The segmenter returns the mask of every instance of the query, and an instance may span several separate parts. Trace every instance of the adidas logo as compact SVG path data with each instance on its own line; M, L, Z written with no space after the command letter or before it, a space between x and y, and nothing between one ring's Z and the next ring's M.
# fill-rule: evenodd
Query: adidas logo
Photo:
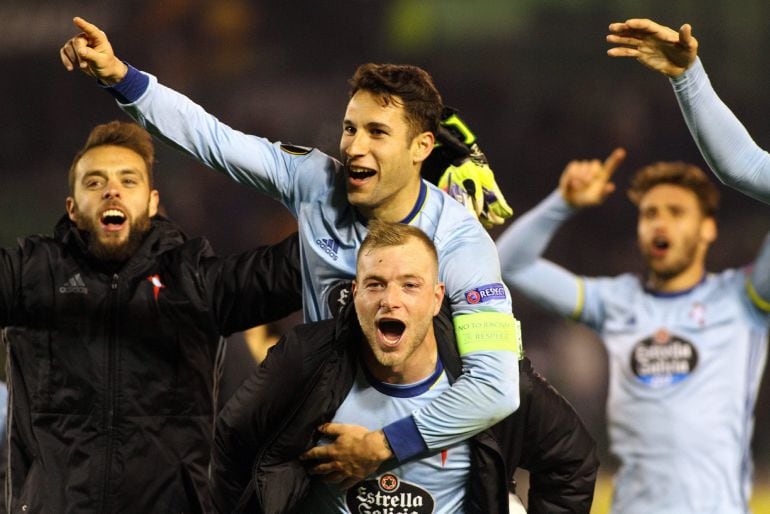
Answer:
M81 277L80 273L77 273L69 279L66 283L59 288L59 292L63 294L70 293L87 294L88 290L84 282Z
M327 238L323 239L317 239L316 242L332 259L336 261L338 257L337 253L339 249L339 243L332 238Z

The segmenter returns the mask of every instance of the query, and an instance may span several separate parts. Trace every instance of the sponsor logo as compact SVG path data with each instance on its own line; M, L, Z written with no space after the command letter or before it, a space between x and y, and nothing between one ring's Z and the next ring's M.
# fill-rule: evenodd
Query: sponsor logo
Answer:
M425 490L418 486L401 480L394 473L386 473L377 478L363 481L348 489L346 496L346 504L350 512L361 514L430 514L434 512L435 506L434 498Z
M506 299L506 294L505 287L500 282L486 285L467 291L465 294L466 299L469 304L476 304L497 299Z
M80 273L77 273L69 279L66 283L59 287L58 292L64 294L72 293L81 294L87 294L88 290L82 278Z
M339 243L332 238L322 238L320 239L316 239L316 244L326 252L332 259L336 261L338 257L337 253L339 249Z
M666 329L660 329L653 335L637 343L634 347L631 354L631 369L639 381L651 387L661 387L677 383L687 378L696 368L698 361L697 351L694 345L681 337L671 334Z

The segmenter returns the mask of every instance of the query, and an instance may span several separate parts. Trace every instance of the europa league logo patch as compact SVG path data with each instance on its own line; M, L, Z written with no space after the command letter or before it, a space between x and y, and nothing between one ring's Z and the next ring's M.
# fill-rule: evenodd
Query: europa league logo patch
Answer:
M346 496L346 504L350 513L363 514L430 514L434 512L435 504L433 497L425 490L413 484L400 480L395 474L387 473L377 478L360 482L348 490Z
M631 369L640 381L652 387L661 387L679 382L687 378L697 365L698 358L695 346L688 341L661 328L652 336L641 341L634 346L631 356Z

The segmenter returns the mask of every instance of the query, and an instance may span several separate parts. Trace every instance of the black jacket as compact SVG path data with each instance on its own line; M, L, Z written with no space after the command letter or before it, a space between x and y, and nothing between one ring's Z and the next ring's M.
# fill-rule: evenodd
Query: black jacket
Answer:
M212 467L212 493L215 506L220 513L293 513L308 490L310 478L297 456L317 443L316 427L330 420L352 387L362 336L353 309L349 308L337 319L295 327L271 350L261 367L249 377L223 408L216 422ZM520 407L514 414L472 439L472 467L467 500L467 512L483 514L508 513L508 489L512 487L513 472L518 466L530 471L529 513L589 513L598 465L593 440L568 402L539 375L534 372L527 358L520 363ZM447 316L439 316L435 321L440 356L450 377L460 372L460 362Z
M0 326L9 351L10 407L10 453L6 499L9 512L42 513L192 513L210 510L207 479L213 417L212 391L214 362L220 336L282 317L301 307L297 241L292 237L274 247L223 258L216 257L205 239L188 239L169 221L157 216L140 249L120 269L112 270L88 255L79 233L65 217L57 226L54 238L38 236L24 238L16 251L0 251Z

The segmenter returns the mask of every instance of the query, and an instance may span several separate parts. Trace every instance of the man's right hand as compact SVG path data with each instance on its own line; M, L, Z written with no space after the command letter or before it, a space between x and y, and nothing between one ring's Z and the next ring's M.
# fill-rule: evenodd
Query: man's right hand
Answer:
M565 201L573 207L580 208L599 205L604 202L607 196L615 190L615 186L611 179L615 171L627 156L625 150L621 148L616 148L603 163L597 159L591 160L577 160L569 162L560 178L559 187L560 192Z
M128 70L127 65L117 58L105 33L96 26L79 17L74 17L73 22L82 32L68 40L60 50L61 61L68 72L78 69L90 76L94 77L104 84L110 86L117 84L124 78Z
M610 34L606 36L606 42L619 46L608 49L607 54L613 57L630 57L635 58L645 66L670 77L676 77L680 75L690 67L697 57L698 41L692 35L692 29L689 24L685 24L677 31L648 19L630 19L625 22L615 23L609 25Z

